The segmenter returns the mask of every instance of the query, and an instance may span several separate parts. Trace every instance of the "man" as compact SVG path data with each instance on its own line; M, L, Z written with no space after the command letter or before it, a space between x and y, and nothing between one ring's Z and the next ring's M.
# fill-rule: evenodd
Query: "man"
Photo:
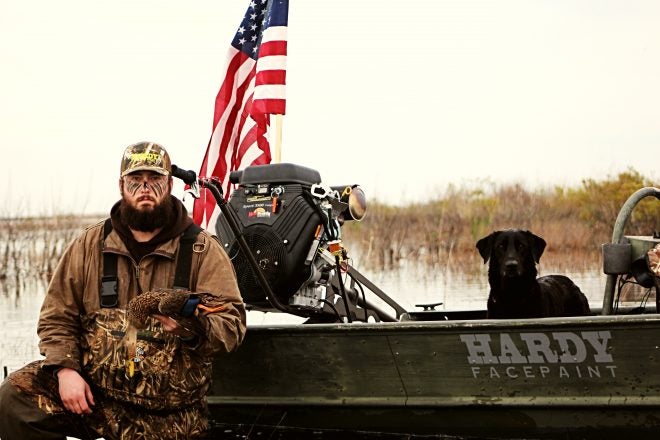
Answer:
M5 440L86 438L125 439L185 439L203 436L207 426L205 395L210 381L212 356L219 351L232 351L241 343L245 332L245 311L231 262L215 239L194 225L182 203L172 195L171 161L166 150L158 144L144 142L129 146L122 157L119 184L121 200L112 207L110 219L87 228L66 250L52 278L40 314L38 328L40 350L45 359L34 362L11 374L0 387L0 439ZM134 322L142 300L162 301L146 311L144 322ZM162 313L165 299L176 301L177 310ZM173 286L182 279L187 286Z

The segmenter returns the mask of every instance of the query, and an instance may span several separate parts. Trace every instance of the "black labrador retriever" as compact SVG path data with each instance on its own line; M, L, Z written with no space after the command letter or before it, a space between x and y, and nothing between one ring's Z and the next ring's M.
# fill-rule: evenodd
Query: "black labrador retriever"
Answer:
M590 311L587 298L581 291L568 277L560 275L550 275L537 278L536 266L546 246L545 240L528 231L515 229L494 232L478 241L476 246L485 263L489 261L488 275L490 290L487 306L488 318L528 318L589 315Z

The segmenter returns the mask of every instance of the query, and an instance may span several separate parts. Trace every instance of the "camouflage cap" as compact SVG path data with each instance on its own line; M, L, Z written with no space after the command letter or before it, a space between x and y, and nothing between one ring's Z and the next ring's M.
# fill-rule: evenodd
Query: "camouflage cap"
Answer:
M164 175L171 175L171 161L167 152L164 147L158 144L150 142L140 142L127 147L122 158L120 173L121 177L133 172L142 170L151 171Z

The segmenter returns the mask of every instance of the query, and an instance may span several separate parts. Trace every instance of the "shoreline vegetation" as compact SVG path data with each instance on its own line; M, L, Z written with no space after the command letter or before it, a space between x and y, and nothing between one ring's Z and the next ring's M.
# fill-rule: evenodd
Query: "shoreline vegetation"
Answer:
M531 191L518 184L484 185L476 188L449 186L443 195L432 201L400 207L390 206L379 202L369 203L365 219L360 222L348 222L343 226L344 242L358 249L363 257L360 261L373 269L385 270L395 267L405 260L411 260L445 270L463 273L468 276L480 274L483 262L475 247L478 240L496 230L512 228L528 230L545 239L547 244L541 263L542 267L565 272L590 271L601 267L601 245L611 241L614 224L621 208L630 195L644 187L655 186L652 180L631 169L603 180L586 179L577 187L557 187ZM660 201L647 198L637 205L625 229L625 235L652 235L660 229Z
M630 195L642 187L654 186L652 181L632 169L604 180L585 180L577 187L559 187L529 190L518 184L484 184L480 187L447 186L445 193L430 201L402 206L393 206L377 201L369 202L366 218L360 222L346 222L343 228L343 240L350 255L359 254L359 266L372 270L394 270L407 262L467 276L481 276L483 263L475 247L476 241L494 230L510 228L527 229L544 238L548 244L540 265L555 271L574 272L594 271L601 265L601 244L611 242L612 230L620 208ZM67 244L85 227L102 219L104 215L91 216L62 215L53 217L0 217L0 282L6 295L10 283L18 296L27 279L40 279L47 282ZM637 206L625 230L626 235L650 235L659 230L660 202L646 199Z

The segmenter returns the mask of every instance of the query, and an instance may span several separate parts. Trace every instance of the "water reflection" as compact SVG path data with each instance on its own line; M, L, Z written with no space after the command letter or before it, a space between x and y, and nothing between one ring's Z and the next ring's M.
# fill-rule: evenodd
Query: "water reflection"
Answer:
M2 292L0 296L0 322L2 322L2 328L0 340L0 367L9 371L13 371L26 363L39 357L36 328L39 311L45 292L45 282L37 276L32 278L22 279L16 283L11 280L0 280L0 285Z
M11 276L0 279L0 290L5 298L13 297L17 298L21 296L22 292L26 291L28 294L32 294L31 292L44 292L48 283L47 277L35 275L33 276L23 276L19 273L16 273Z

